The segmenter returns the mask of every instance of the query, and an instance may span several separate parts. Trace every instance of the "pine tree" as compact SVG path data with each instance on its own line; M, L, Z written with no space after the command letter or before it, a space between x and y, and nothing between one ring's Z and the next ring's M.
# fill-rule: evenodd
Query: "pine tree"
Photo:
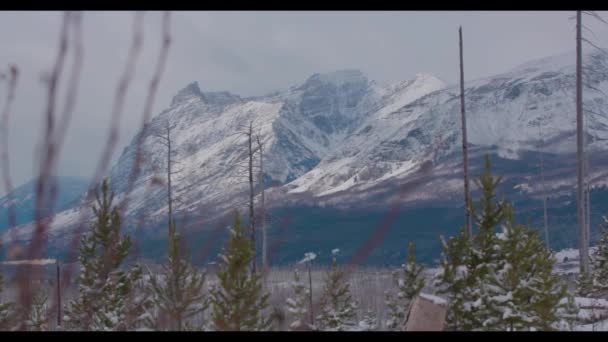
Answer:
M221 258L220 269L218 273L219 285L214 287L211 291L212 320L216 330L242 331L255 330L268 330L272 328L272 321L270 317L265 317L265 311L267 311L269 294L262 294L262 287L260 275L248 272L248 268L254 256L251 240L246 237L240 224L238 213L235 209L234 227L232 229L228 245Z
M600 225L601 231L601 238L597 245L597 247L594 251L591 257L592 279L591 291L596 298L608 298L608 218L603 217L604 222Z
M491 313L486 317L485 328L491 330L526 330L530 319L527 315L529 308L525 298L531 295L526 285L530 280L530 272L531 264L539 246L534 245L534 241L528 237L528 233L523 226L513 224L511 218L503 227L503 231L497 242L503 257L495 272L488 276L488 303Z
M447 324L450 329L466 330L483 329L484 325L492 310L488 301L490 289L486 286L489 277L493 275L499 266L500 257L494 229L512 214L509 204L503 200L496 201L496 189L501 181L501 177L492 177L489 156L485 154L485 170L475 182L482 192L482 196L479 202L479 212L471 205L472 213L477 226L477 232L469 243L463 230L459 236L450 239L448 243L442 240L442 258L441 262L442 270L437 276L435 284L440 288L439 292L447 295L451 303L448 307Z
M425 281L423 272L424 268L420 265L417 265L415 259L415 245L410 242L408 255L406 263L402 265L401 274L396 271L393 275L394 284L397 289L397 293L396 297L387 292L386 303L389 309L389 318L386 325L390 329L396 329L402 327L411 301L417 296L424 287Z
M573 295L567 294L565 299L564 297L559 304L563 304L562 305L558 312L559 312L560 322L562 326L566 328L570 331L574 331L576 324L578 320L578 314L580 310L575 300Z
M492 177L489 157L486 153L484 160L485 164L484 171L475 182L478 188L483 192L479 203L479 211L472 205L473 217L477 226L477 233L473 238L471 252L469 259L468 272L470 286L467 288L469 304L467 308L472 319L472 329L490 329L492 324L488 320L493 310L489 299L492 288L488 286L488 279L494 276L502 261L495 233L495 229L512 216L509 203L503 200L496 200L496 190L501 181L502 177Z
M311 328L307 322L309 313L308 306L309 290L301 280L298 268L294 272L294 278L292 282L293 296L286 300L287 311L293 316L293 320L289 327L290 330L306 330Z
M101 185L101 196L96 190L96 204L93 208L95 219L88 234L81 238L79 261L81 265L81 272L79 278L79 296L74 300L70 302L64 320L68 328L83 330L123 330L135 328L139 323L137 318L142 309L137 300L141 297L133 292L133 285L140 280L142 275L142 269L138 265L129 271L120 270L120 266L128 255L131 244L128 236L120 236L120 218L117 208L112 206L114 194L108 192L108 182L104 180Z
M550 330L554 324L559 322L558 312L562 306L560 302L567 295L565 287L561 285L559 276L553 274L554 257L538 237L538 232L526 226L513 224L510 216L498 240L498 248L502 257L496 272L488 278L489 295L488 300L491 311L486 320L486 329L493 330Z
M11 312L13 304L10 302L0 302L0 330L4 330L8 327L10 317L12 312ZM4 275L0 274L0 295L2 294L4 287L4 283L3 276Z
M469 271L468 267L471 250L470 240L467 236L464 228L461 228L459 234L454 237L450 237L447 241L442 237L441 239L442 249L440 261L440 271L437 273L434 284L438 289L438 293L448 296L449 302L446 318L446 329L451 330L471 330L474 323L470 313L470 286L473 286L473 279L469 275Z
M157 276L150 273L150 283L153 296L152 300L156 309L161 316L168 318L170 322L169 329L180 331L192 326L191 319L197 315L203 315L208 306L208 298L204 292L205 272L200 272L189 263L190 255L190 249L186 251L185 255L180 255L179 246L181 237L176 231L175 222L172 222L169 229L168 250L168 262L162 266L162 273ZM155 326L159 321L158 317L152 320L148 320L148 325Z
M356 314L356 305L351 296L349 284L345 281L343 272L338 269L335 253L334 254L331 267L326 275L324 288L322 296L321 311L317 318L318 328L322 330L341 331L351 329L357 324L354 321Z
M552 273L555 261L553 255L547 250L538 237L538 233L529 227L513 224L512 207L505 200L495 201L495 190L501 179L491 176L489 159L486 154L485 169L477 183L482 192L478 213L473 207L474 216L478 229L470 242L462 229L457 237L450 238L447 242L442 239L441 271L436 276L435 285L439 287L439 293L446 294L449 300L447 321L448 329L463 330L531 330L550 330L558 322L563 300L567 294L558 277ZM495 234L494 230L502 226L502 234Z
M531 327L537 330L553 330L555 325L560 321L559 311L568 305L562 304L563 299L568 298L567 287L562 284L558 275L553 274L553 270L555 262L555 257L544 246L536 236L536 240L539 246L539 252L533 260L534 264L534 275L531 280L529 286L532 291L532 295L529 301L532 313L532 318Z

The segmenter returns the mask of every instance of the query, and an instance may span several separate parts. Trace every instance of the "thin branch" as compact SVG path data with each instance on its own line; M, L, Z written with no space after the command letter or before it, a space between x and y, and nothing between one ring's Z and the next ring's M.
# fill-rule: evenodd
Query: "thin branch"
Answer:
M73 56L74 60L70 74L66 100L64 105L63 114L59 121L58 130L56 135L58 150L62 144L73 113L77 97L77 93L83 61L84 52L82 32L82 13L73 13L72 21L74 36L74 54Z
M594 11L582 11L583 14L585 14L589 15L593 17L599 21L605 24L608 24L608 21L607 21Z
M585 38L581 38L582 41L587 43L598 50L606 55L608 55L608 52L602 48L596 45L587 39Z
M145 135L148 129L152 108L157 91L159 83L165 69L168 53L171 43L170 18L170 12L164 12L162 19L162 42L156 67L155 72L150 82L143 113L142 118L141 132L138 137L136 152L128 182L127 190L123 201L120 206L120 213L124 212L128 206L129 196L133 188L134 183L140 172L140 165L142 157L142 147Z
M143 12L136 12L134 22L134 26L132 42L129 50L125 67L116 90L111 118L111 123L104 150L96 168L97 171L93 183L96 184L101 180L101 176L105 174L111 156L118 139L118 131L120 120L122 116L125 98L135 71L136 66L136 62L140 53L143 43Z
M118 120L121 117L124 100L134 71L135 63L143 42L143 13L137 12L134 17L132 40L127 57L127 61L116 90L111 117L112 117L108 136L102 156L98 162L98 166L89 186L89 189L84 200L84 205L90 203L94 198L95 192L92 190L97 187L102 177L105 173L116 139L118 127ZM77 248L85 226L86 210L81 210L79 215L78 224L70 244L70 252L67 259L71 260L75 258L77 252ZM72 263L64 273L64 280L62 283L62 288L66 289L72 272Z
M13 186L10 172L9 143L9 133L10 111L15 95L18 78L18 69L16 65L11 65L9 69L9 75L7 95L5 104L2 113L0 129L0 156L0 160L2 176L5 190L7 194L7 198L8 204L7 208L8 220L8 227L12 227L16 225L16 217L15 206L13 202ZM0 239L0 250L2 246L2 242Z

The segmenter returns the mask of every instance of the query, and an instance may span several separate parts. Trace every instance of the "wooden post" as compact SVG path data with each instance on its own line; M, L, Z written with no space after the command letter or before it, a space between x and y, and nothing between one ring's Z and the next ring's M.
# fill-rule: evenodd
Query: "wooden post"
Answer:
M589 272L588 247L588 243L586 235L585 213L584 202L583 165L584 152L583 147L583 133L582 96L582 62L581 11L577 11L576 38L576 114L577 146L577 203L578 225L580 267L582 272Z
M468 155L467 148L468 142L467 143L466 123L465 102L464 93L464 78L463 55L463 49L462 28L459 26L459 40L460 62L460 75L461 107L462 137L463 158L464 178L464 184L465 218L465 233L470 240L472 236L471 218L469 185L468 168Z

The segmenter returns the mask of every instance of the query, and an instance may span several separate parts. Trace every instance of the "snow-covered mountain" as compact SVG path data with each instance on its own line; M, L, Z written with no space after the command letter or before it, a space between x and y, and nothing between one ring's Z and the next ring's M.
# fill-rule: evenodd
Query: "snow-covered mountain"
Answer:
M173 169L179 171L174 177L174 193L179 200L177 211L196 211L204 208L218 212L239 205L247 189L245 167L247 159L247 137L243 134L252 121L254 133L260 136L264 147L264 176L266 186L285 184L312 170L318 163L336 150L365 122L375 116L381 119L389 108L397 108L445 85L433 76L418 75L415 79L386 87L381 87L358 70L343 70L325 74L314 74L302 83L285 91L260 97L245 98L226 92L214 93L202 92L196 82L188 85L173 98L169 107L153 118L142 145L145 159L131 195L129 210L131 214L144 212L152 217L159 217L166 213L165 188L153 180L165 179L166 149L154 135L163 130L167 122L172 128L171 133L175 164ZM109 178L118 200L127 188L138 139L137 135L126 148L113 168ZM72 211L57 215L62 227L68 226L70 219L76 217Z
M449 86L395 107L386 106L369 117L353 135L309 172L286 186L287 194L309 192L318 198L341 192L352 198L352 193L366 191L383 182L406 178L417 171L427 160L437 165L434 172L442 177L442 182L431 189L430 174L427 183L422 185L423 193L439 193L449 191L461 191L461 166L457 165L462 142L461 132L459 87ZM501 157L513 160L521 160L540 152L556 155L575 153L575 123L574 89L575 81L574 54L565 54L529 62L506 73L466 83L465 97L466 101L468 137L475 158L475 150L483 151L492 150ZM608 66L606 57L598 52L585 55L586 87L584 100L587 140L591 161L604 162L595 152L607 150L608 116L605 112L607 98L604 94L608 89ZM595 167L591 172L595 185L605 184L605 173ZM549 189L571 185L572 177L561 178L548 185ZM538 189L538 182L529 182L518 187L533 192ZM532 160L529 165L535 168L538 161ZM333 200L343 203L348 197ZM568 161L561 160L564 167Z
M34 219L35 203L36 190L35 190L36 180L32 180L14 189L11 193L6 195L0 199L0 232L9 228L8 215L9 208L12 204L15 213L15 217L17 225L27 223ZM54 212L61 211L76 205L79 198L87 188L88 184L86 180L78 177L57 177L56 180L58 191L55 202L55 207L51 209L47 208L41 217L46 217Z
M155 136L167 123L171 126L175 160L173 181L176 212L211 219L245 203L248 186L246 180L247 138L243 133L251 121L264 146L264 183L267 189L267 205L274 208L296 203L309 203L347 207L386 203L395 200L405 202L461 200L462 185L460 160L461 134L459 88L426 74L388 86L381 86L356 70L344 70L325 74L315 74L303 82L284 91L257 97L244 98L228 92L203 92L196 81L178 92L167 109L155 116L143 140L145 155L143 168L136 181L127 215L146 214L149 220L163 220L167 212L165 187L156 180L165 180L166 149ZM477 173L483 152L491 151L501 157L495 173L502 174L513 193L538 196L538 152L545 155L547 187L551 195L569 194L573 189L575 170L571 154L575 152L574 53L570 53L528 62L505 73L464 83L472 173ZM590 148L591 176L594 185L602 185L607 180L603 166L608 162L599 152L608 149L608 117L605 113L608 87L608 59L603 54L591 52L585 55L585 113L587 140ZM126 190L138 139L134 137L111 170L110 181L120 200ZM91 210L85 206L57 214L51 233L68 232L78 210ZM407 197L399 197L398 188L408 182L412 184ZM15 228L21 232L28 232L27 226Z

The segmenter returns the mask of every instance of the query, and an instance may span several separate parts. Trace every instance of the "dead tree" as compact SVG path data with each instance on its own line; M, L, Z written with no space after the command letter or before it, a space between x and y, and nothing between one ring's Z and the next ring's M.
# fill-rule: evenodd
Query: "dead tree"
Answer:
M173 170L173 166L176 162L173 158L175 154L175 151L172 146L172 132L175 127L169 120L166 120L163 126L151 134L157 138L157 142L167 148L166 157L166 168L167 190L168 219L169 228L173 222L173 195L172 176L180 171Z
M583 83L583 79L585 68L582 64L582 43L585 42L606 56L608 52L587 39L582 34L582 29L584 28L595 36L592 30L582 24L582 15L585 14L603 23L608 25L608 21L594 11L577 11L576 18L577 23L576 27L577 31L577 96L576 100L577 108L577 180L578 194L579 240L582 240L582 247L579 241L579 245L581 260L581 268L586 269L589 273L589 253L591 222L590 194L591 188L590 180L589 176L590 170L588 149L586 144L586 140L584 135L587 130L586 121L583 120L584 110L592 114L604 116L606 113L597 113L589 109L584 109L583 104L582 94L584 86L593 91L597 91L606 97L606 93L588 83Z
M466 130L466 117L465 108L464 85L463 49L462 28L459 26L459 42L460 64L460 85L461 111L462 133L463 164L464 172L464 190L465 212L465 230L466 234L469 239L472 237L471 216L470 201L468 169L467 135Z
M586 139L583 138L584 146L583 170L584 186L584 197L585 219L585 246L590 246L590 221L591 217L590 200L590 190L591 190L589 170L589 152L588 154ZM586 124L585 126L585 132L586 130Z
M582 49L581 28L582 24L581 19L581 11L577 11L576 17L577 21L576 26L576 116L577 148L577 203L578 225L579 251L581 272L589 272L588 243L586 231L585 214L586 212L584 203L583 164L584 153L583 138L583 115L582 83Z
M256 251L255 226L256 222L255 211L255 191L254 174L257 166L254 163L255 156L259 149L253 142L255 138L254 133L255 126L253 120L250 120L246 126L238 130L233 135L237 136L237 140L246 136L246 150L244 153L246 157L246 166L239 163L245 159L240 156L237 158L239 159L236 165L237 169L235 177L240 178L245 174L248 187L248 193L246 205L248 209L249 222L250 238L254 254L251 267L253 273L256 273ZM231 142L231 143L236 145L240 144L238 140ZM239 206L246 203L239 203Z
M267 234L266 230L265 193L264 179L263 156L264 158L263 149L263 145L259 133L256 137L259 153L259 159L260 167L258 179L259 184L261 188L260 191L260 215L262 234L262 266L263 274L265 275L268 269L267 250Z
M541 182L541 188L543 199L544 221L544 229L546 245L547 249L550 250L549 229L548 223L547 202L547 197L545 185L544 171L543 154L542 148L543 146L543 139L541 127L541 123L539 121L539 136L540 140L539 155L540 170Z
M254 154L252 141L253 139L253 123L251 120L249 124L249 129L247 134L248 138L248 160L249 168L248 166L249 184L249 213L250 237L254 253L254 257L252 260L252 272L255 273L256 271L256 262L255 258L256 254L255 235L255 228L254 205L254 191L253 168L253 164Z

